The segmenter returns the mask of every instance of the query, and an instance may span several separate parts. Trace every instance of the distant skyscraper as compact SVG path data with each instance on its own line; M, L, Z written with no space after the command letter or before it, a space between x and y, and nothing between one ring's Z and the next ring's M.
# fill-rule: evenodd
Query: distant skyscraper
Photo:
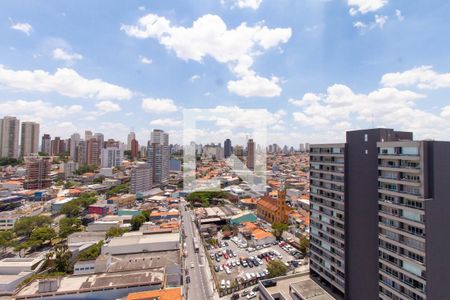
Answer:
M232 154L232 144L230 139L226 139L224 143L224 157L227 158L231 156Z
M88 141L93 138L93 134L92 131L86 130L85 133L85 141Z
M6 116L2 119L0 119L0 157L19 158L19 130L20 122L16 117Z
M47 188L51 186L51 180L50 176L51 164L49 157L31 157L26 159L26 169L27 167L26 179L23 185L25 189L40 189Z
M48 155L52 154L51 153L51 136L49 134L45 134L42 136L41 143L41 152L46 153Z
M80 165L84 165L87 164L87 142L83 140L80 140L76 148L76 157L75 161L79 163Z
M303 143L302 142L299 146L299 151L301 152L305 152L305 147Z
M254 170L255 164L255 144L253 140L254 139L249 139L247 143L247 159L246 164L248 169L253 170Z
M132 150L132 141L136 139L136 136L134 132L130 132L128 135L127 140L127 148L126 148L128 151Z
M139 151L139 144L137 140L135 139L134 138L131 142L131 150L130 148L131 153L131 157L132 159L136 159L138 157Z
M94 138L96 138L99 143L100 150L101 149L105 147L104 142L105 139L103 134L101 133L95 133Z
M51 141L51 154L52 156L56 156L60 155L63 151L63 149L61 149L61 141L62 141L60 137L55 137L54 140Z
M20 144L21 149L20 154L23 158L23 156L27 156L32 153L38 153L39 151L39 124L34 122L22 122L21 127L21 146Z
M151 166L149 163L139 162L132 168L131 173L131 185L130 189L131 193L135 194L139 192L143 192L148 191L152 189L152 182L153 184Z
M71 160L76 161L77 161L77 152L78 146L80 142L80 135L77 133L75 133L71 135L71 136L70 150L69 151Z
M164 183L168 180L169 176L169 162L170 158L169 147L169 138L168 134L161 130L154 130L151 134L151 139L148 146L147 151L147 160L151 167L152 171L152 178L155 185Z

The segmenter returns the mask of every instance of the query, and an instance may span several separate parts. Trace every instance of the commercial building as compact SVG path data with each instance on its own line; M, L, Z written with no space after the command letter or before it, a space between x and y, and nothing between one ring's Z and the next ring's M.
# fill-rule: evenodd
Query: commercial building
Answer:
M148 191L152 189L152 181L153 183L152 176L153 174L151 170L151 164L143 162L139 162L132 168L131 173L131 185L130 192L134 194Z
M0 119L0 157L19 158L19 128L20 122L17 118L10 116L6 116L2 119Z
M34 258L5 258L0 261L0 295L11 295L19 284L24 280L29 277L33 275L34 273L39 272L44 264L44 257L36 257Z
M39 129L40 125L35 122L22 122L21 127L21 146L20 144L21 149L20 154L22 157L27 156L33 153L39 153Z
M230 139L226 139L224 143L224 157L227 158L231 156L232 154L232 144Z
M167 233L144 235L140 231L139 234L119 237L111 239L111 240L102 246L102 254L106 254L108 253L112 255L135 253L153 252L160 251L174 251L180 249L179 241L180 241L180 233Z
M130 132L127 137L127 146L126 150L130 151L131 149L132 151L132 146L133 142L132 141L136 139L136 137L135 132Z
M437 236L446 236L450 227L449 177L450 167L450 143L438 142L412 142L412 133L395 131L391 129L372 129L347 132L346 144L311 145L310 151L311 221L311 272L347 299L437 299L450 293L448 282L450 264L443 254L450 252L450 242Z
M50 157L26 157L26 170L27 168L26 179L23 185L25 189L42 189L50 187L52 183L50 176L51 166Z

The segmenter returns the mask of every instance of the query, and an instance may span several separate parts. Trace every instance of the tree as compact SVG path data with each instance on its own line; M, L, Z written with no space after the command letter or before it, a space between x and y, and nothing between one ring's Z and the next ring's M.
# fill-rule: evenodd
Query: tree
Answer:
M271 260L267 265L267 269L269 273L268 277L271 278L282 276L286 275L288 268L282 261L278 260Z
M0 231L0 247L1 247L3 252L5 252L7 247L13 246L14 232L10 230L5 230L7 231Z
M61 219L59 223L59 235L61 238L65 238L69 235L75 232L78 232L83 230L81 220L77 218L66 218L68 217Z
M33 230L31 234L30 239L31 240L40 242L40 244L50 241L56 237L56 233L54 229L50 227L38 227L34 229Z
M24 236L28 238L29 238L34 228L46 226L51 224L53 220L49 217L40 215L38 216L25 217L21 218L15 222L13 231L14 231L17 236Z
M102 183L104 179L104 177L100 176L101 177L94 178L93 183L98 184Z
M127 230L127 229L120 228L116 227L112 227L107 231L106 236L108 238L119 237L123 235Z
M309 240L306 236L302 236L300 239L300 250L304 256L305 255L306 255L308 251L309 247Z
M150 215L148 211L143 211L141 212L144 217L145 217L146 221L149 221L150 219Z
M135 231L139 230L139 229L144 222L146 222L146 218L142 215L136 215L138 216L133 216L131 220L132 230Z
M288 229L288 225L284 223L276 222L272 224L272 232L278 240L282 237L282 233Z
M54 247L53 255L52 256L54 257L53 262L53 266L55 271L58 272L62 272L66 273L71 272L73 267L71 261L72 253L68 250L68 246L65 244L59 244Z
M81 209L80 205L77 204L76 201L72 200L64 204L63 205L60 210L60 213L65 215L70 218L77 217L80 215L81 211Z
M103 244L104 244L104 241L100 241L79 254L78 259L83 261L88 260L93 260L97 258L101 253L101 249Z

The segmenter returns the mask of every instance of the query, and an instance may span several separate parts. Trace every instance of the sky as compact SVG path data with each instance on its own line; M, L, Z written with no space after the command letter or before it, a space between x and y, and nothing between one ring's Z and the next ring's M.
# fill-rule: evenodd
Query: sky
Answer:
M240 144L256 134L253 128L259 124L267 129L267 142L297 147L301 143L343 142L346 130L382 127L413 131L416 139L450 140L450 9L450 2L443 0L412 1L408 0L132 0L121 1L91 0L3 0L0 5L0 116L15 115L22 121L38 121L41 125L41 132L68 139L72 133L87 130L104 133L106 137L125 141L129 130L135 131L141 144L145 144L153 128L169 131L171 143L182 143L185 118L196 118L195 112L199 111L195 133L196 142L223 142L227 137Z

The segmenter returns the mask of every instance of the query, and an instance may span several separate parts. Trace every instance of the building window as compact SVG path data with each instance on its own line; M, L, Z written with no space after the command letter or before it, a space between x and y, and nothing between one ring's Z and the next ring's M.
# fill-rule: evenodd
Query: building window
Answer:
M364 141L367 142L368 142L368 134L364 134Z

